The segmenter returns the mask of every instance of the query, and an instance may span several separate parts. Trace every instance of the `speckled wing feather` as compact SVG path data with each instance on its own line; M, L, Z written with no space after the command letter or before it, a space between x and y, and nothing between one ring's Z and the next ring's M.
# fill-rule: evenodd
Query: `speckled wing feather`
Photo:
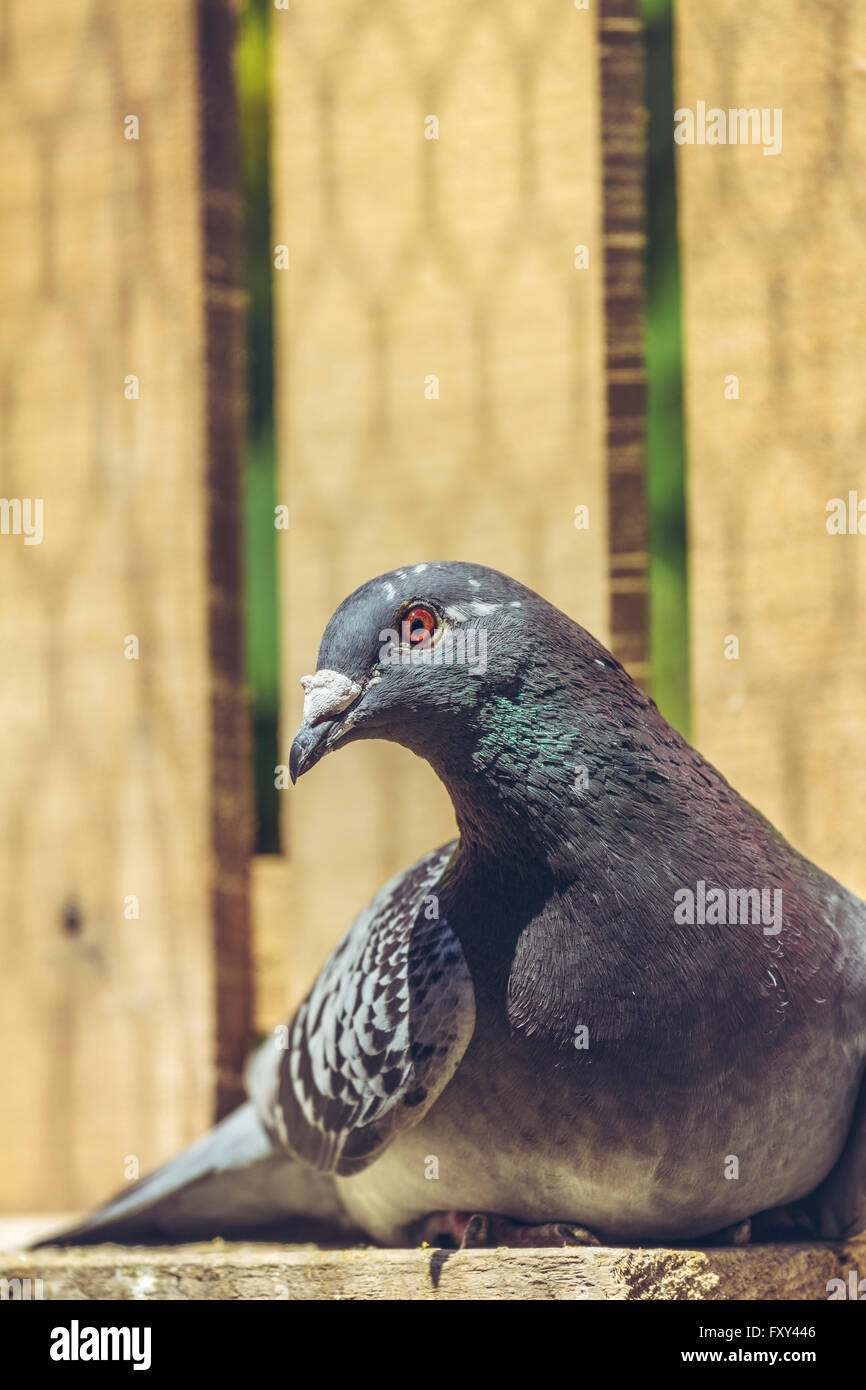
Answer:
M287 1050L267 1044L254 1059L248 1078L249 1091L269 1132L277 1142L319 1169L345 1176L361 1170L402 1130L416 1123L428 1110L453 1075L471 1037L475 1020L474 992L459 941L438 912L437 884L455 846L450 844L430 854L387 884L341 940L289 1027Z

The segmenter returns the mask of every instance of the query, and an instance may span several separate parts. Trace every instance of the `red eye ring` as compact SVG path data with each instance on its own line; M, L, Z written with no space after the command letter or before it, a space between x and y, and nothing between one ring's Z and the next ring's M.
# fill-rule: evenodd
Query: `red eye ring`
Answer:
M416 644L430 638L436 630L437 622L435 614L428 608L422 605L412 605L403 615L401 622L401 635L411 644Z

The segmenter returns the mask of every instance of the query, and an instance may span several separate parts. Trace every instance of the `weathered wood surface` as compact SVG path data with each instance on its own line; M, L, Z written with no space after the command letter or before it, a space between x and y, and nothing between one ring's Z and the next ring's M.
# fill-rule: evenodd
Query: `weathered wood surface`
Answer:
M143 1172L197 1134L212 1118L216 1094L231 1100L249 1016L245 872L250 830L237 605L236 481L241 395L236 198L224 126L231 122L229 4L160 0L126 7L82 0L58 9L17 0L6 8L0 63L0 392L3 495L42 499L45 532L41 544L25 545L23 535L0 534L0 647L4 656L0 698L0 1028L0 1192L5 1207L88 1203L121 1186L134 1159ZM138 659L125 659L131 636L139 641ZM138 139L124 138L132 116L139 121Z
M856 492L866 514L864 378L866 374L866 155L860 133L866 113L866 9L855 0L831 0L819 7L805 0L679 0L677 7L677 107L760 108L782 111L782 152L768 156L756 145L682 145L678 151L686 344L695 740L704 753L801 849L860 893L866 893L864 774L866 770L866 534L828 534L827 502ZM739 399L725 399L726 377L739 379ZM725 659L726 641L739 641L739 659Z
M285 1019L291 999L297 996L298 986L295 981L298 969L293 943L294 912L291 898L292 880L288 859L281 855L259 855L252 858L250 885L251 892L252 968L254 988L254 1027L257 1034L264 1035Z
M46 1300L254 1299L259 1300L710 1300L827 1300L829 1281L840 1278L848 1282L851 1270L866 1268L866 1238L843 1246L782 1245L700 1250L657 1249L497 1250L472 1251L348 1249L222 1244L162 1248L105 1246L71 1251L38 1251L25 1255L0 1253L0 1278L27 1280L42 1280L40 1291ZM26 1287L2 1286L14 1295Z
M275 12L273 243L288 252L288 268L276 269L279 501L290 506L290 528L281 548L284 625L282 763L300 715L300 675L314 668L323 624L343 596L374 574L412 561L465 558L501 568L537 588L618 648L640 679L644 675L646 559L642 487L642 356L639 327L641 216L639 37L633 0L607 0L585 12L556 0L488 5L477 0L390 0L360 9L348 0ZM450 806L428 769L396 746L357 744L326 761L284 800L284 843L291 860L296 999L353 916L387 877L454 833ZM576 507L588 507L589 529L575 529ZM574 268L579 246L587 247L588 268ZM603 122L602 89L612 107Z

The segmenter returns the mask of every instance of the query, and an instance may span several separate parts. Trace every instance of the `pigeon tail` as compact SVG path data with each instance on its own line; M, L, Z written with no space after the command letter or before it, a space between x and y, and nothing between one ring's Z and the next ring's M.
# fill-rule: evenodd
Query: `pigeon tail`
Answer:
M345 1230L350 1225L332 1179L275 1150L250 1103L245 1103L187 1149L73 1227L36 1242L36 1246L83 1244L103 1242L144 1243L162 1240L209 1239L219 1235L263 1234L266 1229L277 1230L284 1239L291 1224L303 1226L303 1235L308 1239L311 1224Z

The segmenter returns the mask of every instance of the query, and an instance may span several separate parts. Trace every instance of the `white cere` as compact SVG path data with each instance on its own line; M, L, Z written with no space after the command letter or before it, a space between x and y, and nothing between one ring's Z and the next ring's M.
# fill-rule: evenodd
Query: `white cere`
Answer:
M305 694L303 713L303 723L310 724L317 720L337 713L344 709L356 699L361 692L361 686L343 673L327 669L322 669L311 675L300 678Z

